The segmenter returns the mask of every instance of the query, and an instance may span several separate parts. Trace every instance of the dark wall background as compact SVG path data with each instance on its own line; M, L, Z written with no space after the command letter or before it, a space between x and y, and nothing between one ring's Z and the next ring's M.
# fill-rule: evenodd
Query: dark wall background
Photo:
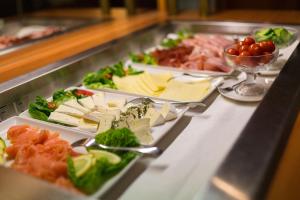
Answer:
M214 2L218 10L235 9L291 9L293 10L300 9L300 0L247 0L208 0L210 3ZM76 8L84 7L96 7L100 4L98 0L23 0L24 8L25 12L30 12L43 9L59 8L70 7L78 7ZM0 0L0 17L4 17L16 15L16 0ZM199 0L177 0L179 10L190 9L198 9ZM139 7L150 8L156 8L156 0L136 0L136 2ZM113 7L120 7L124 6L124 0L110 0Z
M300 9L300 0L219 0L219 6L223 8L224 9L271 9L280 10L278 9L285 10L296 10Z
M67 7L70 8L92 7L98 7L99 5L99 1L97 0L23 0L23 5L25 13L26 12L30 12L44 9L63 8ZM0 17L14 16L17 12L16 9L16 0L0 0ZM156 0L136 0L137 6L145 8L156 8ZM124 5L124 0L110 0L113 7L123 7Z

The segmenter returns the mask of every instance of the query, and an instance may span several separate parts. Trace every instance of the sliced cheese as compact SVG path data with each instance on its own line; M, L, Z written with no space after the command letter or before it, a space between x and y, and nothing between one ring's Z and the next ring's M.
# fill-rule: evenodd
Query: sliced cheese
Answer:
M81 105L86 108L90 110L94 110L95 109L95 105L92 97L88 96L90 97L86 97L78 100Z
M56 122L68 125L75 126L79 126L80 122L80 118L74 117L63 113L55 112L51 112L51 113L48 119L50 121Z
M175 100L180 101L201 101L209 92L210 86L211 88L211 84L210 80L200 81L188 82L190 83L180 81L172 80L168 83L168 84L165 90L161 93L159 97L162 98Z
M177 116L176 112L172 111L175 109L173 108L172 110L172 105L171 107L170 103L167 103L163 104L163 105L160 111L160 112L164 118L166 120L164 121L169 121L177 118Z
M89 131L95 133L97 132L98 125L99 124L92 121L85 119L81 118L80 121L79 126L78 126L80 129Z
M54 111L56 112L63 113L65 114L74 116L79 117L83 117L84 115L85 114L81 111L71 107L65 105L61 105Z
M164 123L165 121L163 115L159 112L157 111L153 108L149 108L145 116L145 118L149 118L150 120L150 126L152 127L160 125Z
M128 122L129 127L130 129L136 136L142 145L143 144L150 144L153 142L153 138L150 132L150 119L148 118L143 118L141 119L137 119L129 121Z
M78 110L84 113L86 113L90 112L90 110L80 105L77 101L77 99L72 99L70 100L65 102L62 104Z
M92 97L93 101L96 106L96 107L100 107L104 105L104 93L102 92L99 92L95 93Z
M112 123L115 119L115 117L113 116L107 115L105 116L100 119L98 128L97 133L102 133L108 130L112 127Z

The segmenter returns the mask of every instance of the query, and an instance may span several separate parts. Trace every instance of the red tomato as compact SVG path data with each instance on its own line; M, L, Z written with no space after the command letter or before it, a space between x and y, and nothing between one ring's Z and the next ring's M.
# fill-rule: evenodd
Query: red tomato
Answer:
M55 109L56 108L56 104L53 102L48 102L48 108L51 109Z
M268 50L267 44L266 41L261 41L263 42L259 42L258 44L263 52L267 52Z
M260 46L258 45L260 44L253 44L251 45L250 45L249 49L249 53L254 56L258 56L262 54L262 50Z
M273 53L271 52L275 51L275 46L273 42L271 41L266 41L266 45L265 43L266 47L267 49L268 47L268 51L267 52Z
M273 56L272 53L268 52L263 52L263 55L265 55L261 58L261 62L265 64L267 64L271 61Z
M242 57L251 56L250 52L248 51L244 51L240 53L241 58Z
M249 45L250 47L250 45L255 43L255 41L251 36L250 38L249 36L245 38L243 42L244 45Z
M238 49L245 44L242 42L244 41L240 41L236 43L236 49Z
M226 50L227 54L234 55L239 55L239 51L237 49L233 48L230 48Z
M86 96L91 96L95 93L85 90L83 90L77 89L75 92L77 96L83 95Z
M249 50L249 46L247 45L242 45L241 47L240 45L239 52L240 53L244 51L248 51Z

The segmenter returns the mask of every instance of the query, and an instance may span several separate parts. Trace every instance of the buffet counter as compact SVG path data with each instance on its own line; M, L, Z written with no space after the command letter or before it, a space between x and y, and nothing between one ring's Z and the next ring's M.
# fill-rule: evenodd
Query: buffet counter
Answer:
M207 49L221 51L221 58L228 59L226 41L235 46L236 40L243 39L255 29L261 29L275 24L214 21L208 19L207 21L169 20L156 12L149 12L127 18L122 10L122 15L107 23L92 26L51 39L0 57L1 66L0 71L4 75L0 77L0 93L4 98L0 98L0 116L1 136L7 140L7 130L10 126L27 122L32 125L59 132L69 144L82 137L94 137L108 116L102 113L112 115L112 109L102 109L103 102L96 105L96 99L104 96L124 98L122 106L118 107L116 101L112 103L105 99L105 104L110 104L123 110L131 99L143 96L150 97L155 105L167 100L173 105L184 104L184 109L177 107L168 110L168 114L176 113L176 117L168 122L167 116L154 118L157 127L141 126L142 134L153 134L152 144L164 151L159 157L138 156L112 177L100 183L94 180L95 186L75 178L66 176L67 181L72 181L82 193L67 192L48 182L18 173L8 167L0 167L0 192L3 197L9 198L28 197L32 199L40 199L44 197L59 199L80 199L84 198L99 199L218 199L262 199L268 196L277 196L272 190L267 194L270 185L275 188L280 188L281 180L291 175L282 175L281 168L286 172L287 166L281 165L274 180L274 174L280 160L295 151L299 121L294 125L299 109L300 90L299 83L300 70L297 66L300 61L300 49L298 35L300 25L288 25L295 30L288 42L288 47L281 49L275 48L266 54L256 63L253 55L247 57L247 65L258 70L256 82L264 85L266 94L261 95L259 99L238 94L233 86L229 92L222 92L222 88L240 84L245 81L248 72L237 68L243 60L237 59L230 60L224 65L215 64L210 68L184 68L178 69L167 66L157 66L157 61L153 54L149 55L153 47L161 47L163 40L171 47L165 49L182 48L179 44L194 45L201 41L196 56ZM171 92L173 97L156 96L170 85L173 81L182 87L198 83L206 92L197 100L188 103L174 98L190 98L197 96L191 93L180 97L176 92L179 87ZM117 114L113 114L115 121L111 119L108 131L119 128L120 112L117 119ZM90 161L90 166L76 178L93 172L95 162ZM86 118L93 127L81 124ZM193 37L181 30L192 30ZM84 189L86 185L93 188L90 192ZM72 168L68 165L67 173L73 173ZM208 46L204 48L200 47L205 41ZM154 114L150 114L148 122L153 119ZM61 114L69 117L52 117ZM146 113L136 115L146 118ZM14 187L22 188L16 193ZM285 23L276 26L287 27ZM211 54L204 61L215 56ZM100 118L90 113L98 113ZM241 69L249 67L242 64ZM126 121L125 127L131 128ZM70 123L71 118L75 120Z

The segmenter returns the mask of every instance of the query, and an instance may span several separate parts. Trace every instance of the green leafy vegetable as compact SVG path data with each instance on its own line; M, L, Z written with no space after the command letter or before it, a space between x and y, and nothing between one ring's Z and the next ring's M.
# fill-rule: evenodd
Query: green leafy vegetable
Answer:
M134 75L139 74L144 72L135 70L131 67L130 67L126 70L122 61L117 63L111 66L108 66L95 72L90 73L86 75L85 76L83 80L83 84L89 88L93 89L104 88L108 88L117 89L116 85L115 84L112 79L113 76L123 77L127 75Z
M279 28L262 28L255 32L255 39L259 42L263 41L272 40L276 45L280 46L284 46L289 44L293 39L293 34L287 30L288 29L277 27Z
M37 119L44 121L48 121L48 118L51 113L52 112L61 104L71 99L79 99L88 96L88 91L86 96L84 93L79 94L81 95L76 94L77 89L65 91L66 90L60 89L62 90L57 90L53 95L53 102L48 102L45 98L38 96L36 97L35 102L29 104L29 113L32 118Z
M94 193L97 190L110 178L116 174L126 166L130 161L136 157L136 154L132 152L113 152L117 154L122 158L120 162L116 164L111 164L107 159L103 158L98 159L95 163L86 173L79 177L76 176L73 160L70 156L67 161L68 171L68 175L73 184L82 191L88 194ZM103 133L98 134L95 138L97 142L103 144L113 146L132 147L140 145L135 135L127 128L122 129L111 129Z
M134 54L132 53L128 56L130 56L131 61L137 63L141 63L151 65L156 65L158 64L156 58L150 54L145 53L139 54Z
M38 96L37 96L35 101L34 103L30 103L29 108L29 112L30 116L34 118L34 119L38 119L44 121L48 121L48 118L51 112L52 112L56 109L54 107L52 108L49 107L49 104L47 100L42 97Z
M172 38L166 38L162 40L161 45L162 46L166 48L173 48L178 46L183 40L188 38L192 36L191 32L190 32L186 30L181 30L176 33L177 34L177 38L176 39Z
M137 70L135 69L130 65L129 64L127 71L127 75L137 75L143 73L145 72L143 71Z
M97 143L106 145L110 146L121 147L133 147L138 146L140 145L136 137L132 131L126 128L122 128L120 129L111 129L103 133L98 133L100 134L96 135L95 139ZM119 151L118 154L120 153Z
M58 90L54 93L52 99L53 97L53 102L57 103L55 104L58 105L59 105L71 99L76 99L76 98L72 92L73 91L66 91L62 89L60 90Z

